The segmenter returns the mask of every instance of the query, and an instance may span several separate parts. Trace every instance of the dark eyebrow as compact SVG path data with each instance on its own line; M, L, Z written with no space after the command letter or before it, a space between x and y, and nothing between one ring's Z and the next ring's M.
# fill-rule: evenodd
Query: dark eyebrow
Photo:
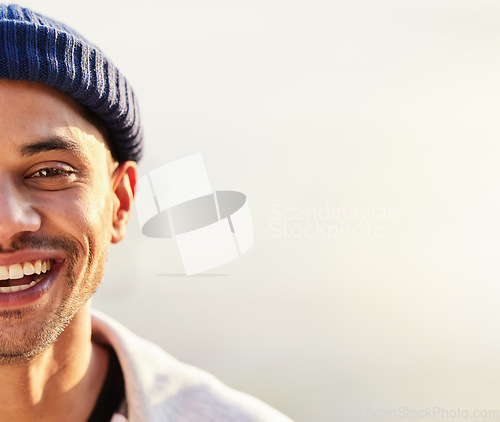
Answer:
M50 151L59 150L63 150L75 152L82 152L82 149L80 145L74 141L68 138L59 136L55 136L48 139L36 142L31 144L25 145L20 149L20 154L22 157L31 156L41 153Z

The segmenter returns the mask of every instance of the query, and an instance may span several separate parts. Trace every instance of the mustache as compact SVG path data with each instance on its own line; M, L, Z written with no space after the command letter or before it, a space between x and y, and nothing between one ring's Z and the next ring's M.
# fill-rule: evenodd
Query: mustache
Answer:
M24 249L46 249L63 250L68 253L69 256L73 257L78 254L78 248L75 242L64 237L31 236L27 237L21 237L11 242L9 249L1 245L0 246L0 253L11 253L21 251Z

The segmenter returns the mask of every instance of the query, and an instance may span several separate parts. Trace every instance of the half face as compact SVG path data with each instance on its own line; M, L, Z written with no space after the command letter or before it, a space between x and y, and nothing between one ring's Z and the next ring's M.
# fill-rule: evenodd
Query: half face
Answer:
M84 305L97 287L102 277L108 244L121 240L128 215L121 192L125 180L129 184L126 208L130 208L130 175L135 175L135 167L130 162L120 165L114 162L101 133L86 120L80 106L68 96L41 84L18 81L0 80L0 364L25 361L39 354L52 343Z

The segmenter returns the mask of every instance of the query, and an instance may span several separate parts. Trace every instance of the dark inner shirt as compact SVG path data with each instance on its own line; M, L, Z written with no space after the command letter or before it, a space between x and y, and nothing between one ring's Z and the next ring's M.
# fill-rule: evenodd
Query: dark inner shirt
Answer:
M117 412L125 397L125 390L123 374L116 354L112 348L109 348L110 357L109 366L106 378L96 404L91 415L88 420L88 422L109 422L113 415L113 414Z

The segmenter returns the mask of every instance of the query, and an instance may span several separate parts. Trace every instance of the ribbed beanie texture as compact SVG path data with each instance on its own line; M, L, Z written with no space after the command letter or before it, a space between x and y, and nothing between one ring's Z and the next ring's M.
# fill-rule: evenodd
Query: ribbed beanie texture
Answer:
M130 84L120 72L103 53L74 30L63 24L39 14L29 9L16 5L0 5L0 78L41 82L65 92L97 115L107 127L116 157L119 161L131 160L138 161L142 154L142 130L137 102Z

